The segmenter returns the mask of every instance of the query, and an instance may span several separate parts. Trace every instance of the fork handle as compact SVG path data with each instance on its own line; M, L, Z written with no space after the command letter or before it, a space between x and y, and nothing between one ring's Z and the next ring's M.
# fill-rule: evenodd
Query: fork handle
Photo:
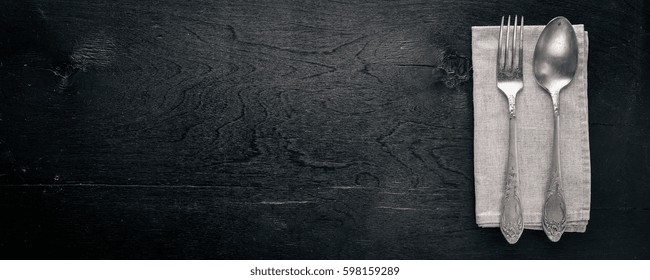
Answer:
M559 241L565 229L566 219L566 208L563 195L560 165L560 149L559 145L560 123L560 115L559 113L558 102L554 99L554 125L553 144L551 168L551 175L548 183L543 210L543 228L549 240L555 242Z
M501 231L508 243L513 244L517 242L523 231L523 213L519 196L519 182L517 157L517 150L516 117L514 111L514 102L510 102L509 139L509 146L507 167L506 176L506 181L504 189L504 195L502 199L502 204L500 224Z

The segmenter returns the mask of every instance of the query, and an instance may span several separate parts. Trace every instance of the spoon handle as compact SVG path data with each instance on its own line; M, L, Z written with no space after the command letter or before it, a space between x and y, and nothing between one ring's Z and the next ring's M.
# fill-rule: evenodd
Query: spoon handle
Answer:
M547 236L551 241L555 242L559 241L565 229L566 217L566 210L561 181L560 160L560 153L559 140L560 128L559 99L559 94L554 95L552 94L554 109L554 127L553 146L551 168L551 176L550 176L543 209L543 228Z
M523 212L521 208L521 204L518 193L519 183L517 156L516 117L514 113L514 100L510 105L509 136L509 147L507 168L506 177L506 181L502 203L500 226L501 231L506 240L511 244L516 243L520 237L523 231Z

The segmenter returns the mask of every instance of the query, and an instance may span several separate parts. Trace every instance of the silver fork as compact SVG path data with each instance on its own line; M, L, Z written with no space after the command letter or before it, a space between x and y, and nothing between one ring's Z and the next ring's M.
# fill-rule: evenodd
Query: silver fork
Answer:
M502 16L499 37L497 59L497 87L507 98L509 106L509 147L505 186L502 201L501 210L500 229L506 240L511 244L516 243L520 237L523 231L523 213L519 196L519 182L517 158L516 116L515 105L516 97L523 87L523 15L519 27L519 36L517 36L517 16L515 15L511 36L510 16L508 16L508 23L506 29L505 45L503 41L504 25L504 18Z

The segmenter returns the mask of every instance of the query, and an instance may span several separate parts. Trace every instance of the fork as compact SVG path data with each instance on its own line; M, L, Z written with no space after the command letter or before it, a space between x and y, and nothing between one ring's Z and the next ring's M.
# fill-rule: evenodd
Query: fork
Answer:
M501 208L500 227L502 233L508 243L513 244L517 242L523 231L523 220L522 209L519 194L519 179L517 157L516 116L515 103L516 97L523 87L523 23L524 19L522 15L519 30L519 36L517 36L517 16L515 14L511 37L510 15L508 21L506 28L505 45L503 41L504 25L504 17L502 17L500 26L498 47L496 72L497 78L497 87L507 98L509 106L509 146L506 176Z

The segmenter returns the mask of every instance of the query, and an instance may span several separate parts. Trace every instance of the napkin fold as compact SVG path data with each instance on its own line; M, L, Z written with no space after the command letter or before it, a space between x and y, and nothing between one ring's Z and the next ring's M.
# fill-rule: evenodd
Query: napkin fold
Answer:
M496 64L497 46L499 26L486 26L472 28L473 95L474 115L474 152L476 215L476 221L479 227L498 227L499 223L507 160L509 119L507 98L496 87ZM537 83L533 73L532 64L534 49L538 38L545 26L524 26L524 89L518 94L516 104L518 156L520 187L520 197L523 209L524 227L530 229L541 230L542 210L551 164L553 133L553 111L550 96ZM588 37L583 25L573 25L578 38L579 56L577 72L573 80L560 94L560 160L567 215L567 225L566 232L585 232L590 214L591 178L589 142L587 89L587 67Z

